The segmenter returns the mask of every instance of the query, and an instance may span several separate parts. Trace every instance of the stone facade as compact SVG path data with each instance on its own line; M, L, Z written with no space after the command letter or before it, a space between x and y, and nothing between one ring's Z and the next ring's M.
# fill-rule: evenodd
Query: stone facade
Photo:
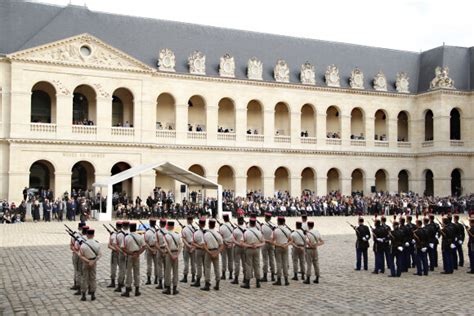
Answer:
M110 176L115 165L135 166L156 161L170 161L185 168L202 171L204 175L243 196L249 190L259 190L270 196L277 190L287 190L296 195L306 188L321 195L335 189L347 194L360 189L368 193L373 185L378 190L394 192L410 190L419 193L431 190L427 174L429 169L433 176L433 194L438 195L451 195L452 171L460 172L462 193L474 192L474 181L472 129L474 93L442 88L416 95L365 90L337 88L340 75L336 67L329 69L325 85L287 83L288 64L281 62L274 73L280 82L250 81L232 78L197 76L205 73L205 56L199 52L190 57L191 75L153 69L94 37L84 35L0 57L0 197L20 202L22 189L33 181L46 181L42 179L30 179L33 172L38 177L47 173L47 184L58 195L71 190L72 178L79 177L90 187L93 182ZM179 192L179 184L151 172L133 178L126 187L130 195L147 197L156 185ZM49 122L33 121L32 98L39 91L50 98ZM88 99L87 115L91 125L73 124L78 95ZM453 135L451 120L455 110L460 115L459 137ZM77 175L72 171L78 162L82 167L83 175ZM228 132L218 132L218 127L224 127ZM359 109L360 117L354 115L354 109Z

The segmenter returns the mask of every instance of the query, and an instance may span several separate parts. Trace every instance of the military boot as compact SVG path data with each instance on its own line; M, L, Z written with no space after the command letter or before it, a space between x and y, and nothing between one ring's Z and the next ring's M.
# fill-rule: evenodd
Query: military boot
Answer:
M126 287L125 292L120 295L123 297L128 297L130 296L131 288Z
M139 290L139 287L135 287L135 296L140 296L141 294Z
M221 280L226 280L226 275L225 271L223 271L221 276Z
M227 279L232 280L233 276L233 272L231 270L229 273L229 278Z
M195 274L192 274L192 277L191 282L194 283L196 279L195 278Z
M216 281L216 283L213 289L217 291L219 290L219 285L220 281Z
M279 276L276 281L277 282L272 283L272 285L281 286L282 285L281 280L281 279Z
M205 282L205 286L201 288L201 290L206 291L210 291L210 282Z
M239 284L238 278L236 275L231 283L230 281L231 284Z
M154 284L158 284L158 277L156 276L155 275Z
M275 273L271 273L271 281L274 282L275 280Z
M305 280L305 275L303 272L301 275L301 280Z
M76 292L75 291L74 295L81 295L81 291L79 287Z
M256 288L260 288L261 286L260 280L258 278L256 281Z
M200 279L201 278L197 277L195 282L190 285L193 287L200 287Z
M145 284L148 285L152 284L151 283L151 277L149 276L147 276L147 280Z
M316 278L313 282L317 284L319 283L319 276L316 276Z
M70 286L70 290L77 290L76 280L75 282L74 280L74 284L71 288Z
M157 287L155 288L158 289L163 289L163 284L161 279L160 279Z
M259 281L262 282L267 282L268 281L267 277L267 273L264 273L263 276Z
M177 290L177 286L173 286L173 291L172 295L176 295L179 294L179 291Z
M118 284L117 288L113 291L116 292L121 292L122 290L123 285L122 284Z
M112 278L111 283L106 287L109 288L115 288L116 284L115 285L115 280L113 279Z
M287 286L289 285L289 282L287 277L285 277L285 281L284 285Z
M81 302L82 301L86 301L86 292L82 292Z
M309 276L305 279L306 280L302 282L305 284L310 284L310 277Z
M171 293L170 286L165 286L165 288L162 292L163 294L170 295Z
M96 300L95 292L92 292L90 293L91 297L91 301L92 301Z
M184 274L182 280L181 278L180 282L185 283L187 283L188 279L187 281L187 274Z
M248 280L244 279L243 282L244 283L240 286L241 288L250 289L250 280Z
M293 276L292 280L296 280L297 282L298 278L297 273L294 273L294 278Z

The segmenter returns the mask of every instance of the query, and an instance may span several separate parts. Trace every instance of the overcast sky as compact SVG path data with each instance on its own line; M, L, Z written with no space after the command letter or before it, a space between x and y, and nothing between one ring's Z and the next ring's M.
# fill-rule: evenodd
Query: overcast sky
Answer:
M71 0L41 0L41 2L65 5L71 2L77 5L86 5L91 10L177 21L202 24L237 29L358 44L414 51L427 50L443 44L468 47L474 46L474 1L464 0L396 0L392 1L380 0L354 0L350 1L334 0L316 1L312 0L237 0L233 1L201 0Z

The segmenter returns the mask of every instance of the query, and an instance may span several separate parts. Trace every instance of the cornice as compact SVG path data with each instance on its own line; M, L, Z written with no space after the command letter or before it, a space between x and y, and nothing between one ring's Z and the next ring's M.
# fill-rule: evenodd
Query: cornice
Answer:
M1 140L10 144L31 144L54 145L83 146L127 147L132 148L164 149L175 150L209 151L259 153L268 153L291 154L329 156L369 157L392 158L420 158L437 156L460 157L470 157L474 156L474 152L465 151L461 152L443 151L437 151L421 153L396 153L347 151L302 149L282 148L263 148L241 147L220 146L198 145L190 145L143 143L111 142L83 141L56 140L34 139L26 139L13 138Z

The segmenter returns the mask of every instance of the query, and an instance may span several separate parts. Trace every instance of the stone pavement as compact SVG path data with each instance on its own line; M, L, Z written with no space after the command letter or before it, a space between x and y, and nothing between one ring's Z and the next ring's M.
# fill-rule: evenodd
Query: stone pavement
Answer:
M98 279L97 302L81 302L69 288L72 284L72 272L71 255L67 245L69 238L64 232L62 223L30 223L14 225L0 225L0 313L4 315L17 314L77 315L90 314L113 315L128 314L224 314L335 314L414 313L429 314L434 313L471 314L474 307L472 296L474 292L474 275L466 274L467 268L461 268L452 275L441 275L438 270L426 277L412 276L413 270L399 278L388 278L386 274L373 275L369 272L354 271L354 232L344 221L356 222L356 218L334 217L315 219L326 243L320 250L321 283L308 285L290 280L290 286L277 287L265 282L261 289L255 289L254 280L250 291L222 281L220 291L203 292L186 284L179 283L180 294L176 296L166 296L152 286L141 285L142 296L136 298L132 296L126 299L106 287L109 281L109 268L110 252L103 246L104 257L98 262ZM105 243L108 234L99 222L88 222L98 233L98 239ZM145 260L142 259L141 273L143 284L145 280ZM369 271L373 266L373 256L369 250ZM66 223L77 228L77 223Z

